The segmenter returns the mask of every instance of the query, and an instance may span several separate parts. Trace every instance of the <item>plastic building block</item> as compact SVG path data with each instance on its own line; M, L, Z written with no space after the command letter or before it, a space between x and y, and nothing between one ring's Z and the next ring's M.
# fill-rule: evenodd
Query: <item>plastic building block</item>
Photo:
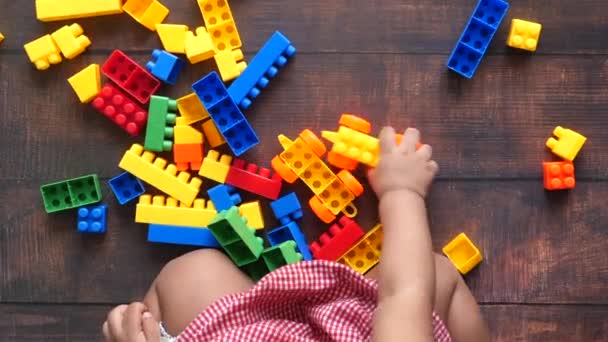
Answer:
M97 64L92 64L72 76L68 78L68 82L71 86L78 97L81 103L89 103L100 93L101 87L100 66Z
M78 217L77 228L78 232L85 233L106 233L107 206L103 204L100 205L87 207L82 207L78 209Z
M129 134L133 136L139 135L144 128L148 119L148 112L139 105L120 90L110 83L107 83L92 102L92 106L123 129Z
M161 24L168 15L170 11L163 4L156 0L127 0L123 6L123 10L138 22L147 28L152 31L156 31L156 24Z
M178 117L175 122L176 124L174 128L174 144L192 144L197 143L202 144L204 141L203 134L196 129L186 124L186 120L182 117Z
M278 245L268 248L263 251L261 256L265 263L269 271L271 272L278 268L289 264L293 264L303 260L303 258L301 254L296 251L296 241L290 240L282 243Z
M546 146L555 154L568 161L573 161L585 143L587 139L586 137L572 130L558 126L554 129L553 134L557 139L551 137L546 142Z
M168 225L150 224L148 228L148 241L151 242L182 245L195 246L210 248L220 248L219 244L211 232L207 228L174 226Z
M477 5L465 28L449 58L447 65L449 69L467 78L472 78L497 30L510 6L508 3L502 0L479 0Z
M190 31L186 32L185 45L185 52L187 57L191 64L195 64L212 58L215 54L212 41L210 35L204 27L199 27L195 29L196 34Z
M511 28L507 42L507 45L511 47L531 51L536 51L542 28L542 24L516 19L512 19Z
M476 246L470 240L465 233L460 233L457 237L445 246L443 247L442 251L455 266L462 275L466 274L473 268L479 264L482 260L482 255Z
M309 247L315 259L320 259L336 261L358 241L365 233L355 221L345 216L344 216L339 219L338 223L332 225L329 229L329 233L323 233L318 240L313 242Z
M223 0L197 0L204 22L206 27L211 27L226 22L234 21L231 10L227 1Z
M211 118L235 155L239 156L258 144L259 140L249 123L239 108L227 93L226 88L216 72L212 72L193 84L192 88L207 109Z
M74 24L62 27L50 35L65 58L72 59L76 57L85 51L87 47L91 45L91 41L83 33L82 27L78 24Z
M153 197L147 194L140 196L136 209L135 222L142 223L193 227L202 228L207 227L209 223L217 214L215 208L211 202L203 199L198 199L194 200L192 207L180 202L173 198L159 195Z
M101 201L102 195L98 177L96 174L92 174L80 177L43 185L40 189L46 213L50 213L65 210L96 203Z
M184 124L189 125L208 118L209 116L207 111L200 101L195 93L192 93L177 99L177 107Z
M303 214L301 205L294 191L270 203L270 206L276 219L280 221L284 225L288 223L302 218Z
M240 215L244 217L247 221L247 225L258 230L264 228L264 222L260 204L259 201L254 201L252 202L244 203L239 206Z
M173 147L174 160L178 170L183 171L191 170L196 171L200 169L203 159L203 147L202 143L195 143L191 144L175 144Z
M223 51L216 54L214 58L223 81L226 82L234 79L238 77L245 69L247 65L243 60L244 56L241 49L237 49L230 51Z
M258 171L258 165L251 163L247 163L243 160L238 158L234 160L227 176L225 183L246 191L274 200L278 198L282 185L282 179L279 175L266 168L260 168Z
M59 49L51 37L52 36L47 34L39 38L24 45L24 48L28 57L38 70L45 70L49 68L51 64L59 64L62 60Z
M255 282L259 281L263 277L270 272L263 258L260 258L252 262L244 265L241 268L245 273L249 275L251 279Z
M382 225L378 224L362 237L357 244L352 247L336 261L350 267L359 273L363 275L365 274L379 262L383 237Z
M147 103L152 95L156 92L160 85L160 81L155 78L146 71L125 54L119 50L115 50L102 66L102 73L138 101L143 104Z
M263 240L255 235L255 229L251 228L246 224L246 220L241 217L236 206L219 213L209 224L209 229L225 251L237 266L240 267L253 262L259 258L263 250Z
M375 167L377 165L379 157L379 140L376 138L362 133L344 126L340 126L338 132L326 131L322 131L322 136L333 143L332 152L339 154L350 159L355 160L371 167Z
M118 201L121 206L144 194L145 189L141 181L131 174L127 172L124 172L119 175L110 179L108 183L111 189Z
M186 172L179 172L174 164L167 165L166 159L156 158L153 152L145 151L142 145L137 144L133 144L130 149L126 151L118 166L136 177L149 184L189 206L192 204L200 189L202 183L201 179L194 177L190 178L190 174Z
M156 24L156 31L160 39L164 49L165 50L171 53L176 53L185 54L185 46L186 34L188 31L188 26L184 25L168 24Z
M284 66L291 57L296 53L296 49L284 35L276 31L255 56L243 72L231 85L227 90L232 98L241 108L246 109L250 107L253 99L257 97L263 88L267 86L270 78L273 78L278 73L278 69Z
M146 64L146 68L152 75L168 84L174 85L177 81L177 79L185 64L184 61L177 57L166 51L155 49L152 54L153 61L151 61Z
M36 15L38 20L45 22L101 16L122 13L122 0L36 0Z
M241 203L242 201L241 196L235 191L234 187L227 185L221 184L207 190L207 192L210 199L213 203L215 207L218 211L226 210Z
M232 157L226 154L220 155L220 153L214 150L209 150L206 157L203 160L203 162L199 172L200 176L216 181L216 182L224 184L227 176L230 169L230 165L232 161Z
M2 43L5 38L3 34L0 32L0 43Z
M202 125L202 130L206 138L209 145L213 148L219 147L227 142L225 140L219 131L214 121L212 120L206 120Z
M571 189L575 187L576 181L575 183L574 165L570 162L543 162L544 180L544 188L547 190L558 190Z
M213 41L216 52L227 51L233 50L241 47L242 45L230 8L226 0L219 1L215 0L197 0L206 26Z
M289 222L289 223L280 227L276 228L272 230L267 233L267 238L271 246L276 246L285 241L292 240L296 242L298 252L302 255L304 260L312 260L312 256L306 241L305 237L299 227L297 223L293 222Z
M173 145L173 140L174 128L171 126L175 125L177 105L175 100L170 99L166 97L156 96L152 96L150 102L149 109L149 113L146 131L144 147L148 150L159 152L172 150Z

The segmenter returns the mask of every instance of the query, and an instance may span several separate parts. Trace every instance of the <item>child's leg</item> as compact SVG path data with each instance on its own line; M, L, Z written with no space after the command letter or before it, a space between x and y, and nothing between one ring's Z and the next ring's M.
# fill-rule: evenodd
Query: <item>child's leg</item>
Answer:
M144 302L157 320L162 322L169 334L177 335L204 309L218 299L228 294L246 291L253 286L252 281L244 274L221 252L211 249L202 249L186 254L171 261L164 267L154 281L145 297Z

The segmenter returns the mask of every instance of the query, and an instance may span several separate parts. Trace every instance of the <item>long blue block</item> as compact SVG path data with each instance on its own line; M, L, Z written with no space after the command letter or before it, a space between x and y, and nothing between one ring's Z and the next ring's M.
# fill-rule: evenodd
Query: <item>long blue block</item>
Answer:
M294 240L296 243L298 252L303 256L303 260L312 260L312 256L308 246L306 242L305 237L301 231L297 223L293 222L289 222L289 223L283 226L277 228L267 233L267 238L271 246L275 246L289 240Z
M236 192L234 187L229 185L220 184L211 188L207 191L209 199L211 200L216 210L219 212L230 209L230 208L239 204L242 202L241 196Z
M179 74L185 65L185 62L176 56L166 51L155 49L152 54L152 60L146 64L146 69L154 76L168 84L174 85L177 81Z
M292 56L296 53L296 49L286 37L278 31L276 31L254 57L243 72L231 85L227 90L232 99L243 109L247 109L251 106L252 100L258 96L263 88L269 83L269 79L274 77L278 72L278 68L283 67Z
M447 65L449 69L467 78L472 78L497 30L508 10L510 5L506 2L502 0L480 0L475 9L448 60Z
M302 208L300 203L295 193L292 192L272 202L270 202L270 206L276 219L280 221L284 225L288 224L290 221L294 221L302 218L303 214Z
M219 243L207 228L187 227L154 224L150 224L148 230L148 241L152 242L183 245L187 245L214 248L220 248Z
M112 191L116 197L120 205L123 205L145 193L145 189L141 181L133 175L127 172L124 172L117 176L110 179L108 183Z

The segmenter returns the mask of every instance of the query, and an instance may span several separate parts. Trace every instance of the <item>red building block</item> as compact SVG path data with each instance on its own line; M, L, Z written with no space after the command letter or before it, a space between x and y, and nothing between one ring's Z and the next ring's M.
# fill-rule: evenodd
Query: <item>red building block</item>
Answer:
M234 161L228 173L225 184L231 185L237 188L274 200L278 198L282 185L282 178L277 173L272 173L270 169L264 168L260 168L258 172L258 165L251 163L247 164L244 160L236 158Z
M543 162L544 178L544 188L547 190L558 190L571 189L575 187L575 183L574 168L572 162L563 161L563 162Z
M106 61L102 67L102 73L138 101L143 104L147 103L151 97L160 86L161 82L154 77L125 54L119 50L115 50Z
M133 101L119 89L109 83L103 86L101 91L93 101L92 106L111 120L121 127L132 136L136 136L145 129L148 116L147 111Z
M365 233L355 221L345 216L344 216L339 219L338 223L333 224L329 229L329 233L323 233L318 240L313 242L309 247L313 255L314 259L319 259L336 261L352 247Z
M178 170L180 171L193 170L200 170L201 165L203 160L203 145L199 143L193 143L189 144L174 144L173 146L174 160Z

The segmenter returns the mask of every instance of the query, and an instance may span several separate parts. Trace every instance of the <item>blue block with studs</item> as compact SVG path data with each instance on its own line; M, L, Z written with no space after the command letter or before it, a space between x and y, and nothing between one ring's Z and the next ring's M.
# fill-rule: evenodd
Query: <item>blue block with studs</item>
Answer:
M111 189L120 205L123 205L137 198L145 193L145 189L141 181L133 175L127 172L123 173L110 179L108 183Z
M164 50L155 49L152 54L152 61L149 61L146 65L146 69L157 78L168 84L174 85L177 81L179 74L185 66L185 62L176 56Z
M104 204L99 205L84 207L79 208L77 213L78 217L78 221L77 226L78 232L85 233L94 233L101 234L106 232L106 228L107 206Z
M233 186L222 184L216 186L211 188L207 191L209 198L212 202L218 212L229 209L234 206L236 206L242 202L242 199L240 195Z

